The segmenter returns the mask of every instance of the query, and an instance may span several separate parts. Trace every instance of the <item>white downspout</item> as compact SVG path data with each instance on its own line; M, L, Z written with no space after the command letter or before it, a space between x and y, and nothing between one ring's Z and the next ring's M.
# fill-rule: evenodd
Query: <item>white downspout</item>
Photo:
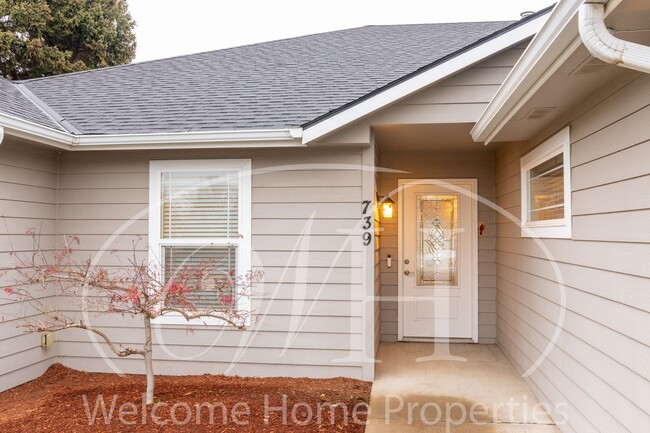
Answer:
M605 17L605 5L609 0L585 0L579 11L579 30L583 42L593 56L606 62L650 74L650 47L622 40L615 37L607 28L604 21Z

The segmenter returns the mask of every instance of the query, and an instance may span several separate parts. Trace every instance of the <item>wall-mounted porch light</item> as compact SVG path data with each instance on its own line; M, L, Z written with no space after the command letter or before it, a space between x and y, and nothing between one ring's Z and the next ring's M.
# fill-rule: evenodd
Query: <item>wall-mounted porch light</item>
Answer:
M394 216L394 208L395 202L388 196L384 196L379 202L382 218L387 219L392 219Z

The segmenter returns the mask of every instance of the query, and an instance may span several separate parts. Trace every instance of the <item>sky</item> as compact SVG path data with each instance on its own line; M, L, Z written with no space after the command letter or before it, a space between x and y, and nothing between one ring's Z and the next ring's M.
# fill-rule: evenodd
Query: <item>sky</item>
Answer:
M470 21L518 20L523 11L536 11L553 4L553 0L397 0L301 0L128 0L130 11L136 23L137 51L135 61L138 62L285 38L367 25L428 23Z

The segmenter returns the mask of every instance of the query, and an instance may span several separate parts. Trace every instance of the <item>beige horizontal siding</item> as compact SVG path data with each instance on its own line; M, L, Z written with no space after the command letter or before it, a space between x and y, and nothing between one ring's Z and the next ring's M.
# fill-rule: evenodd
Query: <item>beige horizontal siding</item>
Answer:
M260 150L234 151L198 151L190 153L192 158L251 158L253 167L252 218L253 267L264 271L263 283L256 285L252 306L258 315L256 323L246 332L216 327L195 327L191 335L184 326L165 326L155 333L155 365L158 372L170 374L217 372L246 375L327 376L362 377L363 247L359 236L347 234L359 224L362 196L361 151L352 149L278 150ZM188 159L188 153L171 152L145 153L64 154L61 161L59 224L61 233L79 234L82 240L77 254L89 256L101 248L121 250L119 255L103 254L98 263L108 267L118 266L135 235L143 235L144 239L138 247L139 257L145 257L148 226L148 172L150 159ZM109 371L109 364L98 361L97 349L82 332L65 331L56 344L61 361L70 366L87 370ZM138 319L111 317L95 317L92 322L105 326L118 343L135 344L142 341ZM109 358L124 371L142 371L141 362L117 359L108 353ZM59 298L60 309L75 312L75 303ZM111 234L121 228L124 233L109 244L105 244Z
M362 330L362 319L358 317L338 317L334 320L327 316L300 316L300 325L301 331L307 333L312 338L317 334L323 333L328 334L360 334ZM125 336L129 330L139 333L140 323L139 318L123 317L112 317L108 315L98 315L92 317L92 323L98 326L120 329ZM286 334L288 329L286 315L275 315L267 314L263 320L258 320L255 326L255 332L278 332ZM187 327L183 325L166 325L163 327L188 338L190 337ZM218 334L234 333L241 336L247 331L217 328ZM61 306L61 311L73 313L78 309ZM210 332L215 328L205 328ZM199 331L194 329L195 333Z
M514 47L497 54L427 88L421 90L356 122L329 136L325 141L329 143L350 144L367 143L371 141L371 131L373 126L384 125L448 124L473 123L478 120L505 78L523 52L526 42L520 46Z
M267 363L238 361L236 369L231 369L233 363L199 359L185 360L178 360L157 358L154 365L155 374L172 375L235 374L240 376L259 377L311 377L315 378L346 377L359 377L359 367L343 365L319 365L292 363L289 369L286 363ZM81 356L65 359L65 366L80 370L87 370L89 364L93 364L93 371L111 373L115 372L110 365L104 362L98 362L96 354L88 357ZM127 374L142 374L142 360L136 357L119 359L119 369Z
M560 426L564 432L645 432L650 424L650 325L650 241L649 222L650 134L647 119L650 102L650 78L644 76L633 81L571 122L572 151L573 240L542 239L546 251L530 239L521 239L519 227L503 217L497 217L497 287L498 341L519 370L525 371L540 357L550 342L562 313L566 316L561 331L553 349L528 380L541 399L552 404L567 403L568 425ZM508 143L497 151L497 203L517 217L520 212L520 157L538 143ZM563 294L559 287L560 281L564 286Z
M16 261L15 257L10 256L10 252L32 251L33 240L24 233L31 227L42 234L41 245L45 250L52 250L56 233L56 210L57 196L56 153L40 150L6 137L0 148L0 274L12 266ZM40 336L36 334L26 335L18 326L27 320L40 318L38 311L28 304L14 303L5 298L2 289L15 281L9 273L0 282L0 354L0 391L7 389L38 377L55 360L55 350L44 350L40 348ZM33 294L44 304L54 303L55 298L35 287Z

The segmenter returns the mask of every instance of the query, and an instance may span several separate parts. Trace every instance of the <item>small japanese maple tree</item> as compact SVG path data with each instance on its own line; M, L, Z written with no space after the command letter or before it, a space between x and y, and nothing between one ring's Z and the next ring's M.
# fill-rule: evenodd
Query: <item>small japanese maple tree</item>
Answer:
M224 271L223 259L207 259L175 269L172 276L164 277L162 265L138 258L137 248L142 239L135 240L127 262L114 269L94 265L91 259L77 260L73 247L81 243L77 236L67 236L62 245L53 252L42 249L39 235L33 229L26 232L33 239L33 250L26 254L10 253L17 260L10 270L16 276L12 286L5 288L5 292L17 302L26 302L34 307L42 319L26 319L19 326L29 333L52 332L75 328L92 332L105 341L112 352L119 357L143 356L147 380L146 399L147 405L154 402L154 376L152 354L152 320L167 315L177 315L188 321L205 323L204 319L218 319L228 326L244 329L251 316L251 312L237 310L239 298L251 295L252 285L262 276L260 271L249 271L240 277L231 270ZM97 314L118 314L142 317L144 332L144 341L141 347L126 347L115 343L105 331L74 315L65 314L41 301L36 294L37 289L55 289L55 295L71 298L79 307L79 311ZM122 256L114 249L111 254Z

